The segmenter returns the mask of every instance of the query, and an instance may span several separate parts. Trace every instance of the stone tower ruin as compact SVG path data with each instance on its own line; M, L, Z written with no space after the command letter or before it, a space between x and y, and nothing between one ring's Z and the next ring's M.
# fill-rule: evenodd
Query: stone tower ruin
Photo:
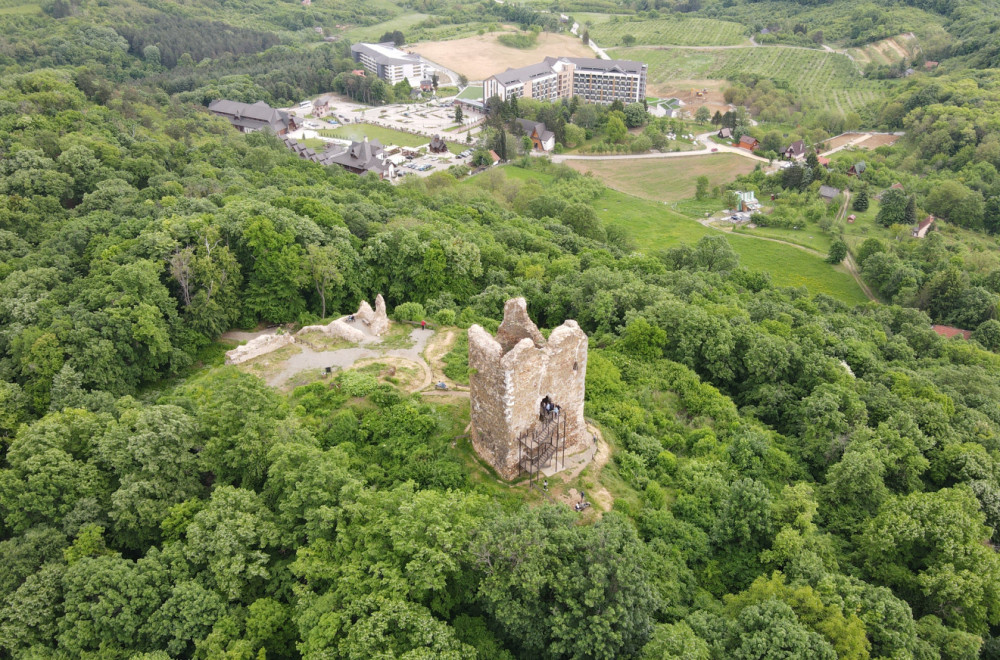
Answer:
M583 414L588 338L574 320L568 320L552 331L547 342L527 314L525 298L517 298L506 301L503 320L495 338L477 324L468 330L469 352L472 442L479 455L493 466L504 480L516 478L525 468L525 439L547 437L552 434L553 416L546 413L547 404L560 407L556 418L561 443L567 449L588 438ZM544 456L539 460L551 460Z

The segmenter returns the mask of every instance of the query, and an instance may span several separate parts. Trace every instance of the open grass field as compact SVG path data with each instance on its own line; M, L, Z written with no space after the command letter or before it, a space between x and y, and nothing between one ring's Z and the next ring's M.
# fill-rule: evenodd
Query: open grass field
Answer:
M738 23L700 18L675 18L671 17L652 20L627 21L613 20L597 23L590 30L591 38L604 48L624 45L623 38L626 34L633 36L637 45L718 46L748 44L745 27Z
M638 197L663 202L675 202L695 196L696 179L703 175L709 177L710 187L731 182L735 177L752 171L757 162L729 153L714 154L677 158L623 160L597 160L593 161L569 160L566 164L582 173L591 172L609 187Z
M430 17L426 14L413 12L411 13L404 13L389 20L374 25L354 27L344 32L344 37L353 41L375 41L384 34L396 30L400 30L407 36L414 26Z
M813 294L824 293L850 304L863 303L868 300L843 266L832 267L821 258L794 247L730 232L725 234L731 245L740 257L740 265L751 269L769 272L774 283L779 286L804 286ZM670 248L682 243L694 243L703 236L717 234L717 230L707 228L695 221L669 210L662 204L609 190L594 203L598 216L606 223L620 225L626 228L641 251L647 252Z
M497 42L497 32L467 38L414 44L411 50L442 66L467 76L469 80L481 80L510 68L516 68L536 63L549 56L593 57L593 52L578 39L570 35L540 33L536 47L526 49L510 48Z
M426 145L430 142L430 137L416 135L379 126L361 123L346 125L333 129L318 130L320 136L361 141L367 136L370 140L378 139L384 145L392 145L408 147L415 147ZM456 143L448 142L449 150L455 153L461 152L465 147Z
M792 246L726 232L725 236L739 255L741 265L756 270L767 271L777 286L805 286L811 294L825 293L849 304L864 303L867 299L852 277L843 266L832 267L824 262L822 258ZM671 210L661 202L644 199L608 188L593 204L597 216L606 224L618 225L627 229L634 242L642 252L651 252L669 248L684 243L693 244L704 236L719 234L718 230L705 227L696 221ZM553 178L548 174L507 166L502 170L508 178L520 181L537 181L544 184ZM473 177L467 185L481 186L487 183L482 177Z
M852 62L845 55L812 49L766 46L724 49L672 48L614 48L610 54L614 57L644 61L649 64L649 82L654 90L662 86L669 86L679 79L730 79L742 74L750 74L782 82L823 104L832 106L843 113L857 111L867 103L880 97L882 86L892 83L885 81L870 81L863 79Z
M22 15L37 14L41 12L41 5L38 3L32 3L19 4L15 4L10 6L0 6L0 15Z

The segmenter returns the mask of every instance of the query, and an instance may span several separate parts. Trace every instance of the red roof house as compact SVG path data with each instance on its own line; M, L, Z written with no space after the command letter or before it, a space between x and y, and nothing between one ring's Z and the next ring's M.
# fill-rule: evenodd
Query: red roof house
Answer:
M969 331L954 327L941 325L932 325L932 329L939 335L945 338L950 338L958 336L966 340L970 339L972 333Z

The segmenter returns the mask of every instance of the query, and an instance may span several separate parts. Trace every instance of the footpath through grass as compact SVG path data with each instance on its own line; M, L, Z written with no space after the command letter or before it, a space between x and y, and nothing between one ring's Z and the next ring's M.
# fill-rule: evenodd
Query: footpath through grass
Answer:
M725 236L740 257L740 265L751 269L769 272L774 283L779 286L805 286L811 294L824 293L850 304L865 303L867 299L853 278L843 266L832 267L821 258L795 247L757 238L727 232ZM693 244L703 236L717 234L718 230L707 228L696 221L674 212L662 203L642 199L609 189L594 204L598 217L606 223L625 227L641 251L647 252L665 249L684 243Z

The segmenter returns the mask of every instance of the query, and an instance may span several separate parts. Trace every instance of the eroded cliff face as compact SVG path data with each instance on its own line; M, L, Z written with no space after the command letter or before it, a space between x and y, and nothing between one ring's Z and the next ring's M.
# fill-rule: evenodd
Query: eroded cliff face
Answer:
M568 320L554 330L547 342L527 315L525 299L517 298L506 302L504 319L495 338L476 324L469 329L470 396L474 446L481 457L492 465L503 478L512 479L518 475L518 436L538 425L542 400L546 397L561 409L560 414L566 418L566 447L570 448L587 437L583 411L588 338L575 321Z

